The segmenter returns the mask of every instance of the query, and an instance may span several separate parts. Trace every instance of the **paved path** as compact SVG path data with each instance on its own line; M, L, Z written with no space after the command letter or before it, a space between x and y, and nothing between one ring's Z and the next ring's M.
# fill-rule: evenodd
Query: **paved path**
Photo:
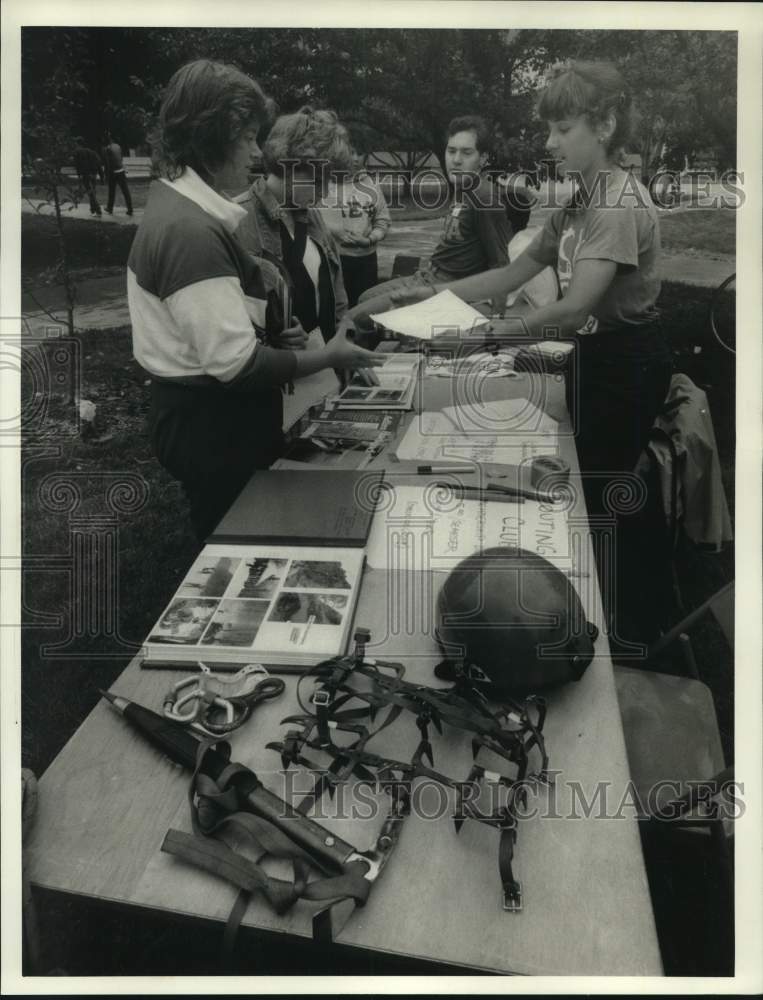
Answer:
M718 254L713 256L674 252L663 248L661 262L662 276L664 281L711 287L716 287L736 269L735 256ZM427 256L434 249L442 228L442 219L394 223L389 235L378 249L380 275L387 275L391 273L393 258L399 253ZM540 227L550 210L534 211L530 229Z
M78 329L106 329L130 324L127 306L125 277L123 273L115 276L90 279L78 283L78 303L75 309L75 324ZM378 248L380 279L389 276L395 254L402 253L427 256L436 244L442 228L442 219L393 222L389 237ZM710 257L664 252L662 262L663 280L716 288L735 269L735 258L731 256ZM41 332L53 322L40 307L65 318L65 299L61 287L48 287L34 291L36 302L27 294L22 295L22 310L31 331ZM104 214L101 221L122 225L140 222L142 210L137 209L133 218L126 217L124 207L118 207L114 216ZM73 218L93 219L86 204L66 215ZM548 209L534 212L532 219L533 227L542 223ZM24 211L34 211L28 204Z
M88 203L86 198L74 208L66 207L62 213L65 219L76 219L95 220L107 223L126 225L135 225L140 221L145 211L141 208L135 208L132 217L128 216L120 194L115 205L114 214L110 215L106 213L103 204L101 217L91 214ZM22 202L22 213L50 216L56 214L52 206L38 199L23 197Z

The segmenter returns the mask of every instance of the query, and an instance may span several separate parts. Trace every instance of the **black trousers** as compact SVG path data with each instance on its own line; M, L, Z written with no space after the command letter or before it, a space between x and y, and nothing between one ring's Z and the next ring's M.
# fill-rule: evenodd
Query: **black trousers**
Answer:
M125 171L115 173L108 174L108 191L107 212L113 212L115 198L116 188L118 186L124 198L128 215L133 213L130 191L127 182Z
M628 642L649 642L655 633L659 608L650 603L650 596L660 593L660 580L665 571L664 548L665 542L659 517L655 521L655 505L648 496L642 504L643 491L631 477L639 457L647 445L652 425L667 396L672 369L671 357L658 323L580 337L571 358L567 382L567 404L576 434L576 443L586 503L592 526L602 593L612 595L608 606L613 654L617 655L618 637ZM606 522L614 523L614 547L605 555Z
M97 199L96 188L96 179L94 174L85 174L81 176L81 181L84 192L88 195L91 214L100 215L102 214L100 205Z
M378 283L378 260L376 251L370 254L358 257L345 255L340 255L344 283L348 297L350 309L356 305L361 294Z
M199 542L203 543L216 526L256 469L268 468L283 452L283 410L281 390L277 387L254 393L238 393L220 386L191 386L154 381L152 385L149 415L149 428L153 449L161 465L182 485L190 503L192 524Z

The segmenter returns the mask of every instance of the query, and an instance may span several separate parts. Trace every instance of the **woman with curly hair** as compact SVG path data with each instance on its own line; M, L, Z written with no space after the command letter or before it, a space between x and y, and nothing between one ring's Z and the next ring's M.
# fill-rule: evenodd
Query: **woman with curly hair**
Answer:
M325 369L353 369L382 363L341 336L313 351L304 351L304 334L300 327L283 328L263 276L263 265L244 250L234 233L247 212L231 199L247 188L252 160L259 152L256 135L269 116L269 102L258 83L234 67L201 59L179 69L170 80L161 106L154 146L158 179L151 187L148 203L129 256L127 277L134 355L151 379L149 427L153 448L161 464L182 484L190 502L192 523L200 542L209 535L256 468L267 468L279 455L283 445L282 385Z
M305 106L294 113L281 116L275 122L263 146L264 177L257 179L249 191L237 201L248 213L236 231L246 250L277 263L291 292L293 317L299 322L311 344L330 343L346 312L347 302L338 247L325 223L321 210L332 173L352 170L352 156L348 133L334 112Z

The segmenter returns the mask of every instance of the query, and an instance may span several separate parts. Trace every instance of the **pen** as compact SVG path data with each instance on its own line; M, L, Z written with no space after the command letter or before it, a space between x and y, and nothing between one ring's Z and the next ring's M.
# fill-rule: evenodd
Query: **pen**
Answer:
M494 492L490 493L486 490L476 486L472 486L460 485L442 482L439 482L433 485L439 488L450 490L455 495L462 495L466 499L470 498L509 503L524 503L524 497L506 492Z
M417 466L417 474L438 474L459 473L466 474L473 473L476 468L472 465L457 465L421 465Z
M485 490L501 494L505 494L511 496L517 496L541 502L553 503L563 499L564 497L542 492L535 490L526 490L519 487L514 487L506 486L494 483L488 483Z

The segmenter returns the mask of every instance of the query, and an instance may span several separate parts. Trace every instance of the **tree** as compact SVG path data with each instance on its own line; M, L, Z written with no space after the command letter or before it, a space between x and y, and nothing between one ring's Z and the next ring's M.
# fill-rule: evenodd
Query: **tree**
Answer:
M68 207L76 206L84 193L78 183L64 173L64 168L71 163L76 142L74 127L84 86L80 76L71 67L86 65L85 49L87 42L85 33L78 29L65 29L57 40L63 57L53 65L51 72L36 74L34 88L30 82L31 73L22 74L23 111L22 116L22 169L39 200L36 204L27 194L27 199L38 210L47 205L54 210L52 238L57 241L57 262L54 277L64 288L66 298L67 327L70 336L74 336L74 309L76 302L76 285L70 270L66 233L62 213ZM45 35L36 35L32 46L46 44ZM33 64L31 56L24 66L30 71Z
M326 95L354 132L362 134L369 148L391 150L410 163L435 152L444 171L445 134L449 120L458 115L479 113L494 125L499 147L507 139L521 140L528 148L535 130L526 128L539 71L549 58L547 33L534 31L478 30L376 30L342 32L342 48L349 53L349 65L355 79L349 92L342 73L333 72L327 81Z
M691 154L699 144L716 149L722 166L734 166L736 142L736 37L733 32L500 29L134 28L24 28L23 45L24 100L40 105L38 96L48 88L47 74L38 72L56 50L53 76L63 72L79 84L72 125L80 135L100 135L107 124L125 146L144 141L168 79L184 62L204 56L230 62L258 78L283 113L307 103L334 108L349 127L362 152L382 149L400 154L409 167L434 151L442 162L446 126L454 115L478 112L496 125L497 157L516 167L532 165L543 153L543 127L534 120L533 104L547 68L560 58L610 59L619 65L639 103L640 121L636 145L647 173L655 169L664 146Z
M712 147L716 152L721 169L734 167L736 158L736 34L731 32L665 31L605 31L571 31L566 41L567 54L574 58L609 59L619 66L636 100L638 115L635 148L642 155L642 180L647 181L658 171L665 146L676 157L693 156L702 148Z

